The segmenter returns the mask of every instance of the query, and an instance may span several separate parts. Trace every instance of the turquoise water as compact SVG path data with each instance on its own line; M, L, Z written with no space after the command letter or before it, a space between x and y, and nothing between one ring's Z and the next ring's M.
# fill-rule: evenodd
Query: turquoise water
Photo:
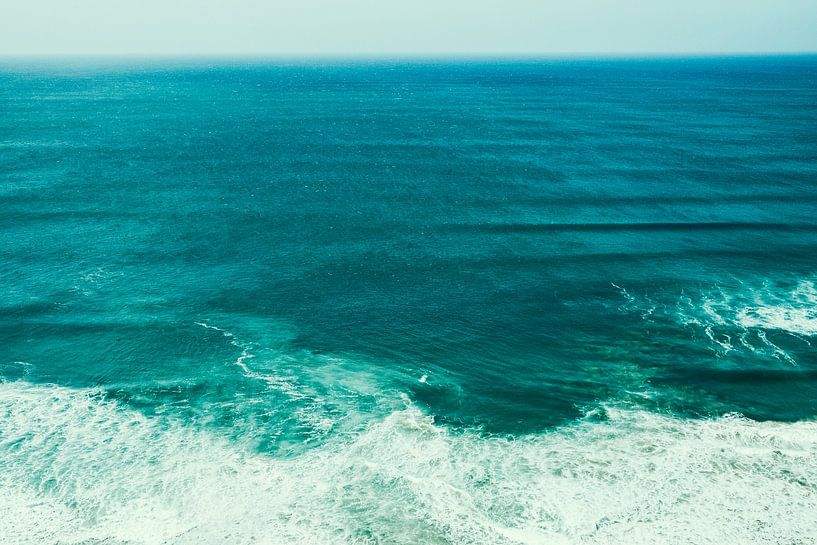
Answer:
M172 61L3 61L0 68L0 529L4 543L115 544L299 543L426 544L815 543L817 528L817 57L587 61L352 62Z

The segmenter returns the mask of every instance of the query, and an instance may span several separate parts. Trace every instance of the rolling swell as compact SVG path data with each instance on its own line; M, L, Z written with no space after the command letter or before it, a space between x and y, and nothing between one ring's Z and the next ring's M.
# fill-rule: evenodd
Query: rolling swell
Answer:
M664 232L705 231L794 231L817 232L817 224L732 221L728 222L644 222L622 223L494 223L472 224L445 224L444 229L457 232L479 232L503 234L523 234L571 232L625 232L629 231Z
M813 57L790 59L691 59L584 62L347 63L115 62L0 66L0 102L4 105L0 186L0 542L13 544L132 545L235 543L398 544L814 544L817 310L815 198L817 63Z

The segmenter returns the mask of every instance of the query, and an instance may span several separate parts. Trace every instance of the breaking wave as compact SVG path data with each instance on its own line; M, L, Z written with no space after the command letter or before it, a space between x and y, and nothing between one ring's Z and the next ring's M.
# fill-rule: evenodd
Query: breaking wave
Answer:
M782 286L766 281L755 287L741 282L731 287L718 286L697 291L688 291L677 297L637 295L614 283L625 301L620 310L640 313L644 320L650 322L674 322L702 334L716 354L725 355L731 352L744 352L773 358L797 366L797 358L782 345L781 339L801 349L812 348L812 337L817 335L817 286L813 280L802 280Z
M108 399L98 390L34 385L20 381L0 384L0 533L9 545L52 543L68 544L345 543L531 544L698 543L738 544L813 543L817 523L817 422L759 423L734 415L702 420L684 420L634 409L601 406L574 424L545 433L508 438L448 429L403 398L403 407L353 433L342 434L298 456L282 459L249 450L220 436L167 417L149 417Z

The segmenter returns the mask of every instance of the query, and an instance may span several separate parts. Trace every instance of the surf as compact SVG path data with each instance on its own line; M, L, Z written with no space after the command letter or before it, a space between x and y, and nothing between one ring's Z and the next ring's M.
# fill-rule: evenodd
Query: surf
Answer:
M10 545L105 542L134 544L279 543L494 543L498 544L708 542L730 544L798 542L817 534L813 513L817 510L817 422L789 423L757 422L732 414L709 419L685 420L632 408L602 405L572 424L544 433L512 437L446 428L403 396L403 407L369 423L363 430L339 436L293 458L281 459L250 450L211 431L197 429L174 417L148 416L106 398L102 391L16 382L0 383L0 531Z

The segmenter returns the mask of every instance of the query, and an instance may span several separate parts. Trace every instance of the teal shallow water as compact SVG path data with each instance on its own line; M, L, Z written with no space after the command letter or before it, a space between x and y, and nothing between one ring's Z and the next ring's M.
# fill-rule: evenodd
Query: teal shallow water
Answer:
M0 68L0 469L0 531L15 543L765 543L814 543L817 474L817 61L814 57L775 58L424 63L101 62L4 62Z

